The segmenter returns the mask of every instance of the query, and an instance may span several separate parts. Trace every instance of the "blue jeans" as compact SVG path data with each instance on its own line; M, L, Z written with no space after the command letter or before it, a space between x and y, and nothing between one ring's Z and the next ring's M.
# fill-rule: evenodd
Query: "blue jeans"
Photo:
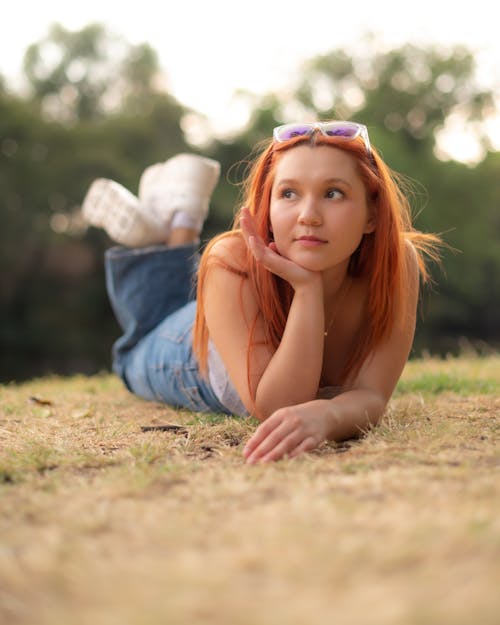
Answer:
M198 263L198 254L195 244L172 248L157 246L142 248L129 248L115 247L107 251L105 256L106 284L112 307L124 333L113 346L113 369L122 379L129 390L140 397L166 403L174 407L192 410L229 413L216 397L208 381L200 375L198 364L192 350L192 329L196 311L195 290L195 280Z

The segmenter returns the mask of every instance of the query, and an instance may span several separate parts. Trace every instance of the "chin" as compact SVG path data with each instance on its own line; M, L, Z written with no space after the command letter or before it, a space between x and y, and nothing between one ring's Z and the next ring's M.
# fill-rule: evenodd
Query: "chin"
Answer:
M320 262L309 259L299 258L295 257L289 259L297 264L307 270L317 272L322 272L328 270L333 266L330 264L325 264L324 262Z

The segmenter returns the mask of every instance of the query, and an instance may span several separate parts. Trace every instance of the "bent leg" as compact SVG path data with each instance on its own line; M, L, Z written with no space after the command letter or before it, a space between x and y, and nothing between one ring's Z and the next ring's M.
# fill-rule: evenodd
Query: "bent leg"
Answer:
M184 408L195 411L212 411L230 413L216 397L208 380L201 377L197 361L192 348L192 331L196 310L196 301L191 301L175 312L166 317L163 321L144 337L121 358L122 376L131 392L146 399L163 402L175 407Z
M157 246L144 248L113 248L107 251L105 256L106 284L112 308L124 333L113 346L113 370L123 378L124 359L140 340L161 323L167 317L195 298L195 289L194 280L198 264L198 256L196 244L174 247Z

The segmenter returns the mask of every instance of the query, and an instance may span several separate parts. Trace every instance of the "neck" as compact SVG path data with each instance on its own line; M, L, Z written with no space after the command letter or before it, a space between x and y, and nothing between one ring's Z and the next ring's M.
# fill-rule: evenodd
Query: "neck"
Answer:
M323 294L325 307L327 307L333 303L342 292L346 285L346 282L351 282L347 272L348 266L348 262L339 267L332 268L331 270L323 272Z
M325 325L324 334L326 338L330 331L334 326L340 312L344 305L352 284L352 279L346 272L338 276L336 282L330 282L328 286L328 294L325 294L324 304L325 316Z

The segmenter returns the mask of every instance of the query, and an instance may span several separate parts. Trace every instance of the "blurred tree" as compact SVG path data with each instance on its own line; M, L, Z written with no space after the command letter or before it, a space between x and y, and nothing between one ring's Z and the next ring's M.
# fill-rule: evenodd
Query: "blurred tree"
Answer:
M0 233L0 379L7 380L50 372L93 371L109 366L109 348L118 331L104 289L102 254L110 242L101 231L83 226L79 206L94 177L111 177L136 193L143 168L183 151L196 151L184 138L185 121L197 113L186 109L164 90L155 52L147 45L131 46L94 24L74 33L53 25L46 38L27 49L25 68L32 90L29 98L13 96L0 79L0 211L3 223ZM419 228L443 233L448 243L460 252L445 254L445 273L436 272L437 289L424 297L424 324L420 324L416 344L436 351L455 345L460 335L500 344L500 222L499 153L487 152L491 147L481 122L494 114L494 95L477 87L473 55L459 47L446 53L439 48L404 46L384 55L372 40L372 48L361 45L351 57L341 49L311 60L297 73L298 83L287 93L270 93L263 97L247 94L250 113L248 126L229 140L207 142L202 152L222 162L222 174L213 199L203 239L229 226L240 199L240 185L256 144L269 139L276 123L307 117L359 119L368 125L373 142L391 166L414 181L414 200ZM464 127L475 132L487 156L474 167L445 158L438 137L451 117L460 119Z
M31 45L26 52L24 60L24 70L30 86L33 98L41 103L42 109L49 116L60 121L71 122L94 119L122 108L126 100L142 100L158 90L161 76L156 52L147 44L132 46L119 37L111 35L102 24L91 24L78 31L70 31L58 24L53 24L44 40Z
M235 212L240 206L243 199L243 183L248 172L249 165L262 144L270 138L269 129L276 125L275 115L278 104L275 95L270 95L265 98L258 100L258 105L252 110L247 129L225 141L214 141L210 148L209 155L221 163L221 182L216 189L213 198L211 211L204 232L205 237L210 237L218 232L231 226ZM253 102L254 98L248 93L249 103Z
M474 54L462 47L446 50L438 46L419 47L406 45L386 53L379 53L376 40L368 38L351 56L343 49L308 60L300 73L297 85L285 95L277 94L272 101L268 95L255 105L264 110L268 137L275 122L282 123L291 119L320 118L355 119L367 123L372 141L389 165L406 177L416 215L416 225L424 230L442 233L445 240L456 251L444 250L444 272L435 271L436 287L424 300L424 323L418 325L416 348L429 347L445 350L457 345L457 338L464 336L500 344L500 260L499 256L500 230L500 192L494 171L499 171L499 153L487 153L491 146L484 122L498 114L495 103L496 94L480 87L477 80ZM439 142L440 133L452 116L458 118L463 129L474 135L487 157L472 167L445 156ZM252 125L247 134L255 135L256 129Z
M31 46L26 55L27 72L32 84L32 97L26 100L0 90L0 210L4 224L0 232L0 379L16 378L49 371L94 370L109 364L109 344L118 331L108 304L103 285L102 254L108 242L104 234L92 228L87 233L80 217L80 204L92 180L100 176L113 178L135 192L144 167L188 148L180 124L186 110L159 86L156 56L148 46L119 46L119 61L107 57L113 48L103 27L92 26L72 34L56 26L42 43ZM47 105L53 96L66 112L54 118L54 110ZM69 100L65 99L68 89L74 94ZM83 68L78 77L74 66Z
M473 53L462 47L447 49L437 46L418 47L410 43L387 53L378 51L377 41L368 38L357 54L352 56L343 50L337 50L310 60L304 65L300 83L295 90L293 98L303 109L327 117L350 118L355 114L364 118L379 132L389 131L408 143L412 150L428 150L429 142L434 145L436 131L442 127L448 117L459 108L464 123L486 120L495 109L494 94L479 87L476 77L475 59Z

